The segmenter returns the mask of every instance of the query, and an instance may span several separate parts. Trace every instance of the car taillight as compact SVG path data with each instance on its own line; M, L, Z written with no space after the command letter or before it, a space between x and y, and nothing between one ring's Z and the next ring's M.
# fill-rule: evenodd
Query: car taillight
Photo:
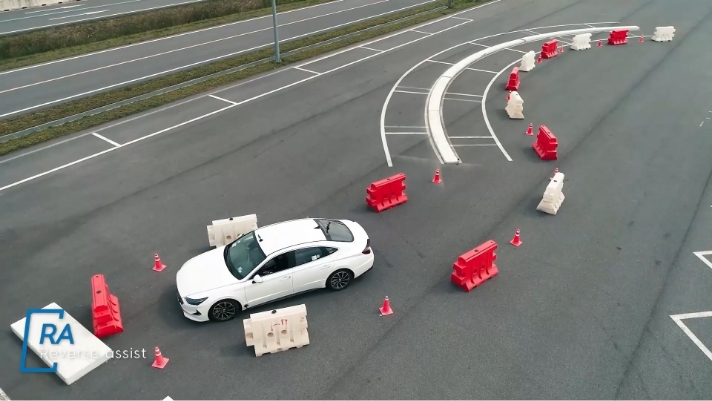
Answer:
M370 243L370 239L367 239L367 243L366 246L362 252L364 254L370 254L371 252Z

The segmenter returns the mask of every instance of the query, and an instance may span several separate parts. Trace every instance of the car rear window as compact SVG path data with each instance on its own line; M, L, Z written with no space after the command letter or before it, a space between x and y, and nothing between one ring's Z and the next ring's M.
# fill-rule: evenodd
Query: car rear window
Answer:
M325 236L327 240L331 241L340 242L354 242L354 237L352 233L348 227L343 223L337 220L315 219L315 220L320 227Z

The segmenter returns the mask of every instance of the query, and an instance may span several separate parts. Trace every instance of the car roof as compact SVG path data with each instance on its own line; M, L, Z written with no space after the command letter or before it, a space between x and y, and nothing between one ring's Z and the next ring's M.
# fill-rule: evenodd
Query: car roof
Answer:
M259 228L254 233L259 236L259 244L265 254L268 255L285 248L296 245L322 241L326 241L326 237L314 219L308 218L277 223Z

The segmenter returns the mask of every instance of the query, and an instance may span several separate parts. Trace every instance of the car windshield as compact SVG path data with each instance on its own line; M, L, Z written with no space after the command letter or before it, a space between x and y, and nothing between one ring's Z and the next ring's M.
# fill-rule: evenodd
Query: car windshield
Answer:
M243 279L266 258L265 254L260 247L258 242L255 238L255 232L253 231L244 235L225 247L224 256L225 262L232 275L239 280Z

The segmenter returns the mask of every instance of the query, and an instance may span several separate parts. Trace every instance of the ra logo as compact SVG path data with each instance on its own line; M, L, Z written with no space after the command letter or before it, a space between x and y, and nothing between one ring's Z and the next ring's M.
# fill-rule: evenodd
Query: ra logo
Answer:
M20 368L20 372L37 373L56 373L58 364L55 361L50 368L30 368L26 367L26 360L28 344L30 333L31 321L32 315L45 314L54 314L58 315L60 321L63 320L65 312L63 309L29 309L26 315ZM70 344L74 345L73 333L69 324L43 323L40 334L39 344L42 345L48 340L51 345L56 345L64 341L69 341Z

